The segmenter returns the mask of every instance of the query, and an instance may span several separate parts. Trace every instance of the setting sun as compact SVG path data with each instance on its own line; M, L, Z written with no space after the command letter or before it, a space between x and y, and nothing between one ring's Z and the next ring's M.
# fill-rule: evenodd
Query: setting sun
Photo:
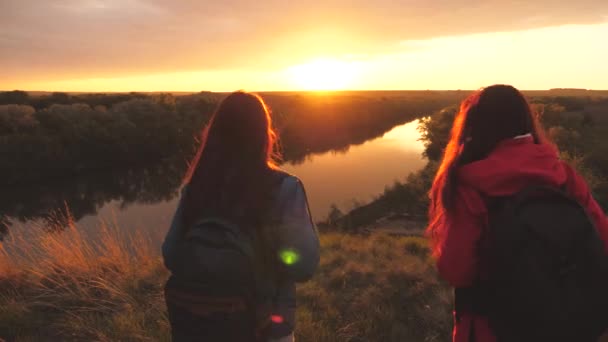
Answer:
M352 86L357 69L351 62L347 62L336 60L317 60L304 64L294 66L288 69L287 72L292 83L298 88L304 90L341 90Z

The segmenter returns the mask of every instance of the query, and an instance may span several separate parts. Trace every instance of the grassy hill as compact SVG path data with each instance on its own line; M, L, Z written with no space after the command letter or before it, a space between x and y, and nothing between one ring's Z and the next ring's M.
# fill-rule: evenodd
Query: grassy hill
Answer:
M102 224L98 236L92 239L72 224L61 234L32 234L28 236L11 235L0 255L0 337L12 341L90 341L169 341L169 331L162 291L168 273L162 265L158 247L161 234L126 234L116 227ZM445 341L449 339L451 326L451 291L437 279L429 258L425 240L418 237L395 238L380 234L364 235L351 235L340 233L321 234L322 253L320 267L313 280L298 287L297 341Z

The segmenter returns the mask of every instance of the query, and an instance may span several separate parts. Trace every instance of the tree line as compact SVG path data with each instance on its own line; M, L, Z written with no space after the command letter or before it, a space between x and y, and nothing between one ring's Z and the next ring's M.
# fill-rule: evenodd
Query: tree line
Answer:
M74 94L58 93L36 96L20 91L0 92L0 183L4 185L17 185L32 182L43 182L107 170L171 161L185 164L190 160L199 143L198 138L200 131L209 120L223 94L205 92L180 96L169 94ZM282 147L285 162L302 162L310 154L345 148L354 143L359 143L382 134L397 124L406 122L437 109L451 102L457 94L430 93L414 96L378 97L357 95L263 94L274 113L275 124L282 137Z

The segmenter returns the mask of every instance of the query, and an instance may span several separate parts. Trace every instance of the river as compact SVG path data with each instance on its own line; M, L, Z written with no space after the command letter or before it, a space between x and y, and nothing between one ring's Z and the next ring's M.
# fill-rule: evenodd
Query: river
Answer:
M9 229L26 229L30 226L48 224L38 218L45 216L50 207L56 206L59 212L65 212L66 207L70 209L78 227L98 227L101 221L109 222L122 228L164 231L169 224L176 206L176 191L181 175L172 173L170 168L164 167L160 169L146 170L142 175L136 174L119 179L106 175L107 186L96 178L76 184L55 185L47 189L41 186L35 189L36 196L13 196L14 202L9 203L20 218L11 218ZM351 145L346 150L310 155L302 163L281 165L285 170L300 177L306 188L313 217L317 221L325 219L331 205L335 205L344 212L359 204L368 202L397 180L404 180L407 175L423 167L425 162L422 156L423 145L419 140L416 121L395 127L384 135L357 145Z

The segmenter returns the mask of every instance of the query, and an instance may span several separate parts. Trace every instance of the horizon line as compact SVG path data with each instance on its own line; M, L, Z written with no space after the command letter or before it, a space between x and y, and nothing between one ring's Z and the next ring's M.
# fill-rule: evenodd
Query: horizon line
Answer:
M105 94L109 93L116 94L143 93L186 93L190 94L197 93L214 93L223 94L241 90L254 93L336 93L355 92L470 92L478 90L483 88L476 89L350 89L328 90L256 90L238 89L227 91L201 90L150 90L140 91L136 90L124 91L107 91L101 90L97 91L77 91L55 90L35 90L13 89L0 89L1 92L23 91L29 93L50 93L95 94ZM608 89L572 88L550 88L548 89L517 89L523 92L558 91L578 91L583 92L587 91L594 92L608 92Z

